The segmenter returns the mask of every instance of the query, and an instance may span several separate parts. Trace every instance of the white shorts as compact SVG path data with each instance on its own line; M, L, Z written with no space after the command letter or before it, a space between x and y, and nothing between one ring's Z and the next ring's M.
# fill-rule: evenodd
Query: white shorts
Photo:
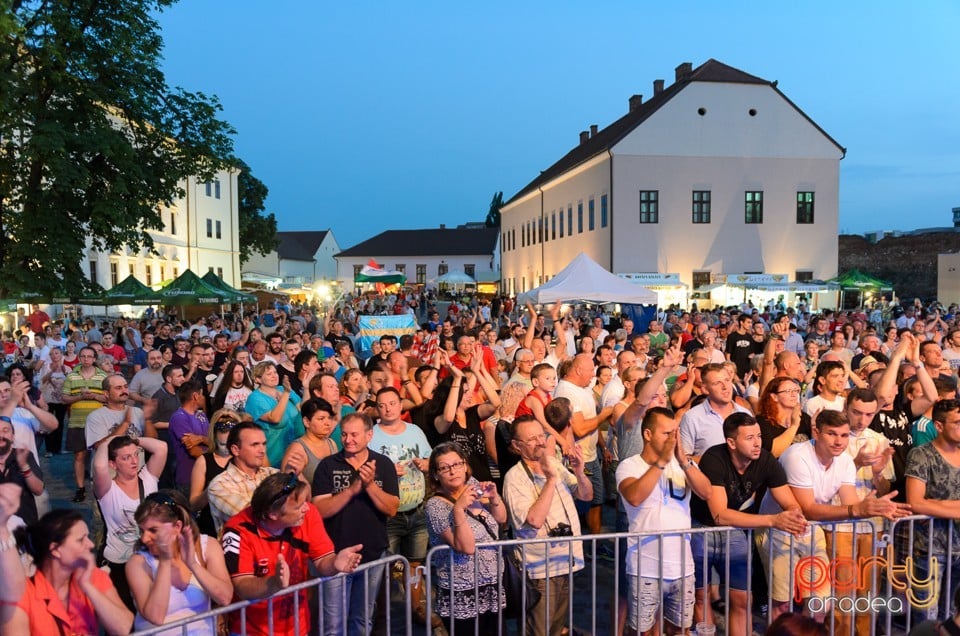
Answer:
M664 620L677 627L688 628L692 625L693 613L695 601L695 576L691 574L683 578L663 581L663 592L658 579L628 575L629 601L627 623L632 629L642 632L650 630L656 623L658 610L662 606L664 614Z

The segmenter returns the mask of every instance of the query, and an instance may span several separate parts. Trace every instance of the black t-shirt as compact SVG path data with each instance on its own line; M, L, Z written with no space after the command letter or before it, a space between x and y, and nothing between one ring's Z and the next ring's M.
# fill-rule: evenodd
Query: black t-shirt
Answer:
M686 355L689 355L694 352L704 347L704 343L697 338L693 338L686 343L683 347L683 350Z
M726 346L726 353L730 355L730 360L736 364L738 376L744 377L750 369L750 355L756 352L756 344L749 333L743 334L734 331L727 337Z
M362 544L362 562L366 563L378 559L388 547L386 523L388 517L377 508L365 489L352 499L340 512L324 520L324 526L337 551L358 544ZM348 488L359 477L359 473L347 461L343 450L321 460L315 471L312 486L312 496L336 494ZM369 456L367 461L374 460L376 464L374 481L386 494L400 496L395 466L391 460L384 455L368 450Z
M727 494L727 509L756 514L767 488L774 488L787 485L787 477L782 467L769 451L762 450L759 458L749 464L742 475L734 467L727 444L720 444L705 450L698 467L709 479L712 485L724 487ZM691 499L691 517L704 526L715 526L707 503L694 493Z
M773 440L781 435L786 429L779 425L774 423L764 416L761 415L756 418L761 430L762 439L761 444L762 448L767 451L772 451ZM794 439L794 443L810 440L812 436L810 416L805 413L801 413L800 423Z
M894 450L893 459L895 477L890 489L898 491L897 501L905 502L905 472L907 456L913 445L911 430L912 412L912 405L908 400L902 404L897 404L891 409L878 412L870 426L871 429L884 435Z
M354 349L353 344L349 337L345 335L337 335L331 332L326 335L325 339L330 342L335 351L337 343L342 342L346 342L352 352Z
M227 351L223 352L216 351L215 353L213 369L217 374L221 373L224 369L225 364L229 361L230 354L231 353Z
M475 405L465 410L465 427L461 428L458 423L454 422L442 437L444 441L458 443L468 455L469 463L473 477L482 482L491 481L491 473L486 450L483 426L478 413L479 405Z

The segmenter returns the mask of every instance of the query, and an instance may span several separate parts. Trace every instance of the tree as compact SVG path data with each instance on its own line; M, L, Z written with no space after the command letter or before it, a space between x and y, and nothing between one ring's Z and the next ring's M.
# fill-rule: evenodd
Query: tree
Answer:
M253 175L249 166L242 161L237 161L237 167L240 171L238 178L240 259L241 265L248 261L254 252L265 255L277 247L277 223L273 213L262 217L261 213L265 208L265 201L268 194L268 187Z
M221 108L217 98L170 87L159 67L163 42L154 16L176 0L10 0L0 3L0 24L7 26L0 41L0 297L14 297L23 291L79 293L96 290L86 279L82 259L87 238L98 252L153 247L148 231L163 229L160 210L186 194L181 185L188 175L205 181L232 162L232 127L217 117Z
M500 210L503 206L503 195L502 191L494 194L490 204L488 213L485 220L485 224L487 228L500 227L501 221Z

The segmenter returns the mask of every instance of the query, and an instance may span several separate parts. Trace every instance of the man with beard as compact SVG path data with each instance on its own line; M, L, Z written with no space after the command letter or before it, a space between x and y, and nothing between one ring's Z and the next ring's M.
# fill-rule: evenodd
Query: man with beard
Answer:
M3 417L0 421L0 483L8 483L15 484L21 489L19 503L19 515L25 523L30 524L36 522L38 518L35 496L39 496L44 490L43 475L39 466L32 454L27 448L14 446L14 430L9 418Z
M161 388L164 382L162 371L163 363L162 353L155 349L151 349L146 355L146 366L134 375L129 385L130 398L136 405L144 405Z

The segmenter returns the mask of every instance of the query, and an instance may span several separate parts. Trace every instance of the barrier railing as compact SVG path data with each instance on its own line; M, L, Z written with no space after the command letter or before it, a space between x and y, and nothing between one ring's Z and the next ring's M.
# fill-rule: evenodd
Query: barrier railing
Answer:
M266 604L267 624L258 628L256 632L276 636L306 633L307 626L301 624L301 597L306 595L310 617L310 634L340 634L355 633L351 628L351 621L362 623L364 616L350 612L348 582L361 586L363 607L369 608L366 618L369 624L373 619L373 600L377 599L384 609L383 617L387 635L397 631L409 635L412 631L412 611L409 603L404 602L400 611L391 606L391 581L390 572L399 566L403 568L404 599L410 598L410 564L404 557L391 555L363 565L351 574L317 578L290 586L265 599L242 601L161 625L134 632L134 636L167 636L195 634L198 630L198 626L237 616L240 630L232 633L248 634L248 611L253 605ZM275 606L282 604L292 606L293 629L279 630L275 625ZM337 624L330 624L330 615L338 615ZM285 601L292 596L292 603Z
M559 634L561 630L616 634L624 622L646 630L657 624L663 634L668 620L697 633L750 633L751 623L769 623L782 611L803 611L825 621L830 635L845 636L865 633L906 634L914 624L929 617L946 618L950 613L960 556L952 557L954 522L914 516L880 527L870 520L811 522L808 534L799 538L775 529L751 531L729 527L699 527L675 531L589 535L506 540L477 544L471 567L464 569L464 558L445 545L430 549L424 567L426 616L438 612L445 628L416 627L420 634ZM300 583L264 600L241 602L135 633L141 636L160 634L191 634L200 622L239 612L240 633L246 634L247 610L256 603L267 603L269 621L264 632L274 634L273 607L291 594L295 633L300 633L300 592L311 589L311 633L344 634L351 630L348 592L342 575ZM386 609L380 624L387 633L413 634L410 566L406 558L389 556L361 567L350 577L362 587L363 607L371 608L373 598ZM531 582L522 588L518 603L511 603L493 619L470 613L484 591L488 600L506 598L503 569L513 557L523 581ZM751 605L751 593L756 596L754 546L761 560L762 581L768 590L752 601L766 601L766 618ZM403 567L403 602L391 603L391 568ZM723 612L712 612L711 572L722 580ZM331 625L323 610L332 606L343 608L337 625ZM646 590L630 598L629 571ZM656 601L652 610L641 602L641 593ZM945 532L945 543L934 542L935 534ZM737 587L746 587L747 594L738 594Z

